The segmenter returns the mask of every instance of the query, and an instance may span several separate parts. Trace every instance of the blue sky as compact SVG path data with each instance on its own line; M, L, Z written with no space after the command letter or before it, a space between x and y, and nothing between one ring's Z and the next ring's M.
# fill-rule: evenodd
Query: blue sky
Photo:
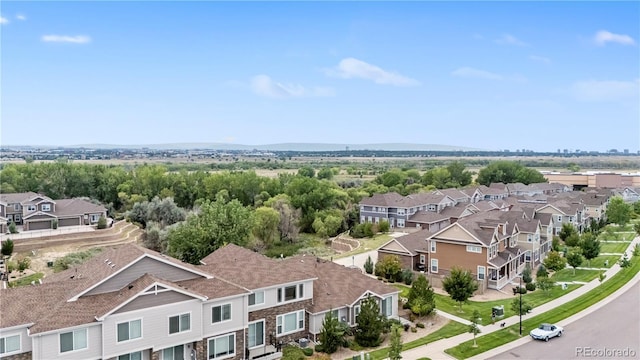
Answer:
M1 5L1 140L3 144L51 145L94 144L147 144L200 142L228 142L242 144L266 144L286 142L351 143L413 143L454 145L488 149L531 149L535 151L554 151L559 148L589 150L640 149L640 3L634 2L146 2L3 2Z

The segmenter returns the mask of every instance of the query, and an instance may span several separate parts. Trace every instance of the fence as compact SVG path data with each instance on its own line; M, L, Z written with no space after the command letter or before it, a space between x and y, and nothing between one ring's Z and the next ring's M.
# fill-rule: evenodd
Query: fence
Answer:
M95 231L94 227L84 225L86 226L74 226L64 227L56 229L34 230L27 231L21 232L22 228L20 225L18 228L19 232L15 234L0 234L0 241L3 241L7 239L10 239L14 241L24 239L40 238L61 235L65 234L86 233Z

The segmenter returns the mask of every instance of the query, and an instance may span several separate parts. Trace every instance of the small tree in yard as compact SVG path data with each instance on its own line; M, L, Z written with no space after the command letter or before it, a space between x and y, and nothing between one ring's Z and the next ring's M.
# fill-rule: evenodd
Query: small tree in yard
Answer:
M368 297L361 302L361 310L356 320L357 324L355 331L355 340L360 346L367 347L377 347L381 342L381 336L384 324L384 320L380 312L379 306L373 297Z
M480 314L478 310L474 310L472 317L471 322L469 325L468 332L473 334L473 338L474 342L473 346L475 347L477 346L476 339L476 335L480 333L481 331L478 325L480 322Z
M634 223L634 230L639 237L640 235L640 223L636 223L635 225Z
M389 222L385 220L381 220L378 225L378 231L382 233L386 233L389 232L390 226Z
M558 271L564 269L566 266L566 259L561 256L559 252L555 251L551 251L546 259L545 259L543 263L546 268L554 271Z
M525 315L531 311L532 310L532 306L526 302L527 301L520 296L514 298L511 304L511 310L518 315Z
M567 238L575 233L577 236L577 232L575 228L572 224L568 223L564 223L558 235L562 241L566 242ZM568 245L571 246L573 245Z
M26 257L25 257L23 258L22 258L17 261L18 269L21 273L22 272L30 267L31 263L31 262L30 258Z
M625 203L621 196L616 196L611 198L606 210L606 214L607 220L620 226L623 227L628 223L631 218L631 215L633 211L633 207L629 204Z
M364 264L364 269L367 274L373 274L374 270L374 264L371 258L371 256L368 256Z
M403 359L401 355L403 346L401 334L402 332L402 327L396 323L392 328L391 331L390 348L389 346L388 358L391 360L398 360Z
M538 269L537 272L536 276L537 278L548 277L548 271L547 271L545 266L541 264Z
M18 233L17 227L16 226L14 222L12 222L8 225L8 229L11 234L15 234Z
M526 265L522 273L522 280L527 284L532 282L531 272L531 268L529 264L526 264Z
M625 252L622 257L618 262L621 268L626 268L630 266L631 264L631 263L628 256L626 252Z
M343 344L345 334L343 326L339 322L338 318L332 315L333 311L331 310L327 312L324 318L321 331L319 335L319 338L322 345L322 351L328 354L331 354L337 351L339 347Z
M541 289L545 294L548 294L549 290L551 290L555 284L555 282L550 278L546 276L544 277L538 277L536 283L537 288Z
M583 256L587 260L589 265L591 260L595 258L599 255L601 246L600 242L594 235L590 234L585 234L580 245L581 247Z
M0 249L0 253L5 256L11 256L12 252L13 252L14 244L12 240L10 239L5 240L7 241L2 242L2 245Z
M415 280L409 291L407 302L412 312L419 316L425 316L431 313L435 308L435 301L433 289L424 275L420 274Z
M107 226L107 221L106 217L103 216L105 215L101 215L98 221L97 225L97 229L105 229Z
M442 281L444 290L448 293L453 300L458 302L460 306L460 312L462 312L462 304L469 299L478 288L478 284L473 277L470 271L457 267L453 267L449 276L445 277Z
M383 276L388 279L396 281L399 280L400 275L402 271L401 263L397 255L386 255L381 259L379 260L375 267L375 271L377 276Z
M575 247L579 245L580 243L580 235L576 233L571 233L565 240L565 245L569 246L570 247Z
M575 275L575 269L581 265L584 259L579 249L573 249L568 253L567 257L567 261L569 265L573 268L573 275Z

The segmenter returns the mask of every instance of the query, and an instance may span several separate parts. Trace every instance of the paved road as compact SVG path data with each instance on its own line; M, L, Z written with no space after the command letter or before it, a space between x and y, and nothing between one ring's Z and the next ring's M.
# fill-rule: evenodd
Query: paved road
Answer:
M638 283L623 294L605 306L565 327L565 332L561 338L555 338L546 343L542 341L532 341L491 358L492 359L578 359L640 359L640 283ZM609 356L597 353L586 356L587 346L594 350L611 349L628 349L634 352L625 356ZM584 350L582 355L577 353L581 348Z

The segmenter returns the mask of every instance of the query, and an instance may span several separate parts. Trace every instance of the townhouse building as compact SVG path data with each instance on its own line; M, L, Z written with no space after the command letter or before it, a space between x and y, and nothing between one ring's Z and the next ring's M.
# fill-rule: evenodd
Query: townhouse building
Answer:
M274 359L280 357L279 349L284 344L304 338L315 338L327 311L336 311L336 316L349 325L356 325L360 301L370 295L379 302L381 315L397 318L398 290L354 270L312 257L279 260L271 259L234 245L226 245L204 259L201 265L195 266L138 246L130 244L102 252L80 266L46 277L41 285L0 289L0 356L4 359L82 359L151 360L204 359Z
M360 212L360 222L378 223L382 220L388 221L391 228L403 228L407 227L408 223L415 214L420 211L426 211L439 213L446 208L456 205L456 201L451 196L434 193L421 193L408 195L404 197L397 193L393 192L384 194L375 194L370 197L362 199L359 204Z

